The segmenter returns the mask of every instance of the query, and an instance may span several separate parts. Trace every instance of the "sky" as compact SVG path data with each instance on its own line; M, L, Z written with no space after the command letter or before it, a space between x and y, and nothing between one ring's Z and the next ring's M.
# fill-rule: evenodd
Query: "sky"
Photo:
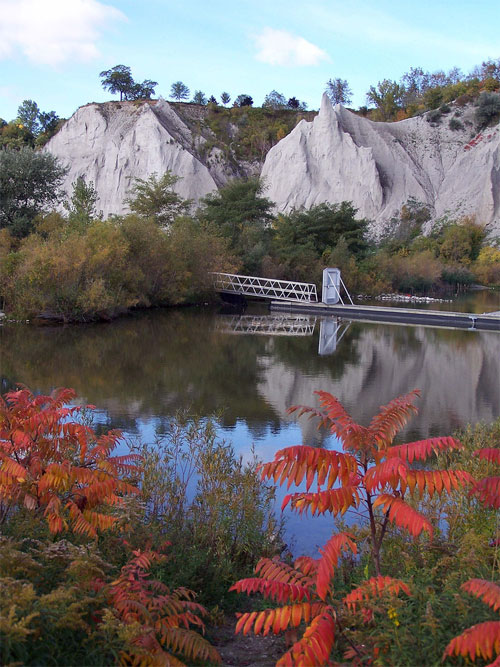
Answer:
M432 0L409 1L363 0L311 0L307 2L290 0L103 0L0 0L0 117L12 121L22 100L35 100L42 111L55 111L60 117L69 118L80 105L118 98L103 90L99 73L120 64L129 66L136 81L151 79L158 82L155 95L169 99L172 82L183 81L193 94L196 89L219 99L224 90L233 98L242 93L251 95L255 105L261 105L266 94L273 90L306 102L310 109L318 109L327 79L345 78L353 91L353 107L365 104L368 88L384 79L398 80L411 66L430 71L448 70L456 66L466 73L486 59L500 59L500 8L497 0Z

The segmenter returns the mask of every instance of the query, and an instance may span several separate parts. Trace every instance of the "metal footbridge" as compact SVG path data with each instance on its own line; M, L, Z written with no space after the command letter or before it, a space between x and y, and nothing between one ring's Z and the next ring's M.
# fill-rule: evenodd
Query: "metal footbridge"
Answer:
M250 297L284 301L290 301L310 303L318 303L316 285L311 283L306 283L227 273L214 273L214 286L217 291L222 293L238 295Z
M319 301L315 284L227 273L213 273L214 287L220 293L242 297L271 299L270 310L289 313L298 312L311 315L330 316L371 321L432 326L450 328L463 328L471 330L487 330L500 332L500 312L474 314L461 312L439 311L373 306L354 304L337 268L325 268L323 274L321 301ZM342 291L348 303L343 302Z

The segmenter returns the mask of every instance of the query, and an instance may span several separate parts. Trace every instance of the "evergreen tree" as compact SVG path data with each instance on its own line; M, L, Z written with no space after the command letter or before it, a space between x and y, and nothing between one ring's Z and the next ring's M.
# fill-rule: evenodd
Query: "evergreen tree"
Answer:
M172 84L171 89L170 96L174 99L178 101L183 100L188 98L190 92L188 87L181 81L177 81Z

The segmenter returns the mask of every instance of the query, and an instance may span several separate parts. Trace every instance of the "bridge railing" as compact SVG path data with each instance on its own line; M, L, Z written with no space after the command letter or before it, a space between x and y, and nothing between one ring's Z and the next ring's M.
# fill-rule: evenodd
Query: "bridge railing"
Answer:
M219 291L247 296L253 296L277 300L309 302L318 302L317 292L315 284L280 280L267 278L225 273L213 273L215 289Z

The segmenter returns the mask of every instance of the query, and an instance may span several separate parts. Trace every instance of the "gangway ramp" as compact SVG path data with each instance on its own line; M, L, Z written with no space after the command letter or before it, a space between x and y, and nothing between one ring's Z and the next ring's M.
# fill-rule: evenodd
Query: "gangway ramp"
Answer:
M214 286L217 291L222 293L280 301L310 303L317 303L318 299L316 285L312 283L307 283L274 279L236 274L224 273L213 273L214 281Z

